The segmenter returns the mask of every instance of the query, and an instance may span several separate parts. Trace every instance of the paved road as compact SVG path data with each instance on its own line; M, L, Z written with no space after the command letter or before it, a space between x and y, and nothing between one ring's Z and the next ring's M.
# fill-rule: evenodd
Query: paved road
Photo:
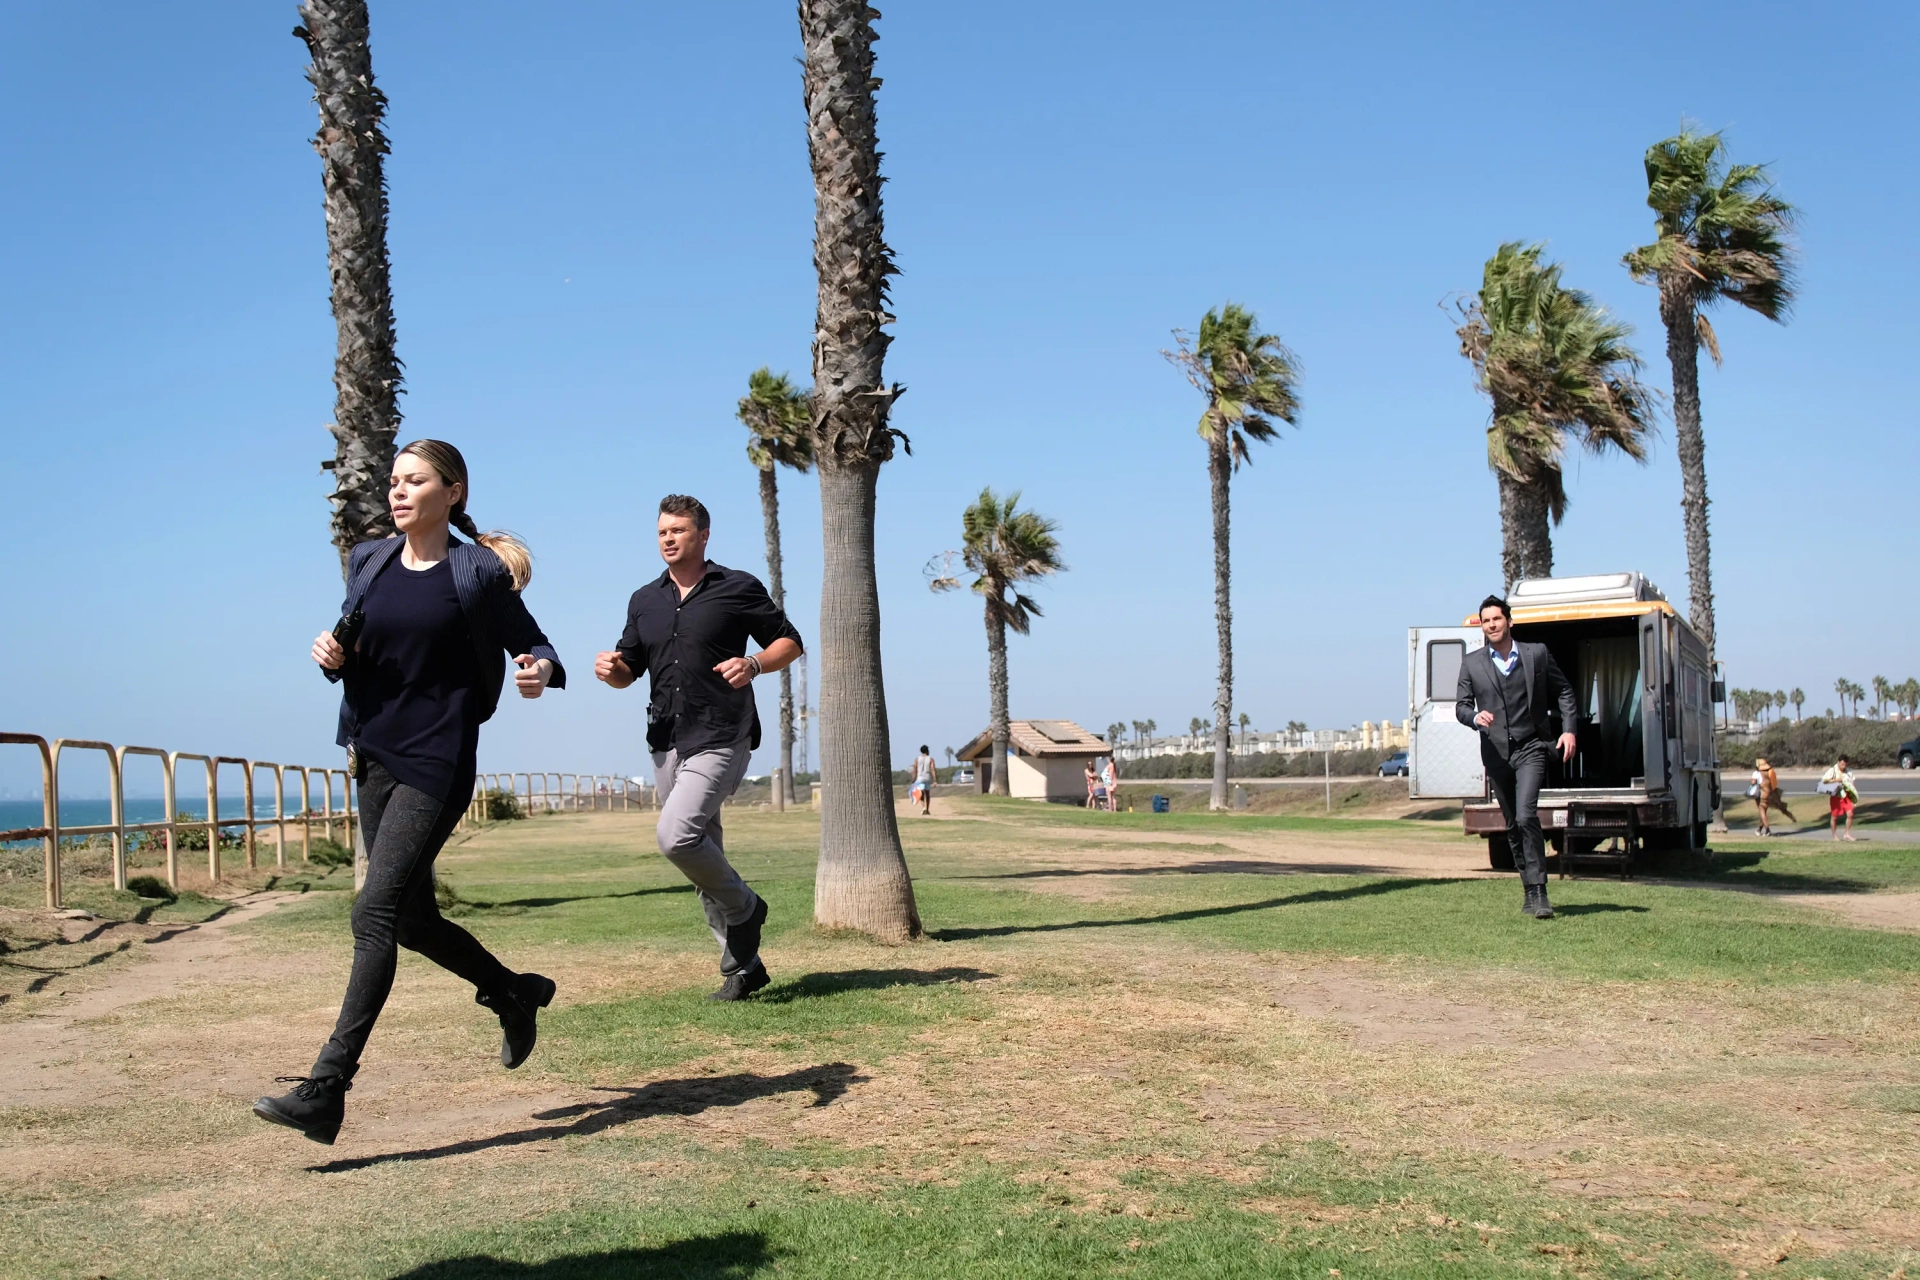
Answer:
M1855 772L1856 787L1862 796L1920 795L1920 770L1906 771ZM1781 777L1782 790L1789 796L1810 795L1817 792L1818 775L1794 776ZM1732 791L1734 782L1739 782L1739 791L1744 792L1751 771L1729 769L1725 771L1727 787Z

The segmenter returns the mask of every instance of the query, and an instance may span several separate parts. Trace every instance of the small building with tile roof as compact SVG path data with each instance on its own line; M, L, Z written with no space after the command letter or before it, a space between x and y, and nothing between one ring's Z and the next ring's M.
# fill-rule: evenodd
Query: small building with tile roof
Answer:
M1009 726L1007 773L1009 792L1013 797L1082 804L1086 797L1085 769L1087 762L1111 754L1110 743L1069 720L1012 720ZM990 791L993 747L990 727L956 753L957 759L975 763L975 789L982 793Z

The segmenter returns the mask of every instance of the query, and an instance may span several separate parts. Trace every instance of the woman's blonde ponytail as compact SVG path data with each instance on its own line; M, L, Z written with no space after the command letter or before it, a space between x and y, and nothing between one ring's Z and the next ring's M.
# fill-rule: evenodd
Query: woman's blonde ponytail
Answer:
M409 443L395 454L411 454L431 466L446 485L460 484L463 490L462 500L453 506L449 515L451 525L475 543L493 552L508 570L515 592L523 590L530 582L532 569L530 550L517 536L502 530L480 531L466 511L466 500L471 488L464 458L456 447L443 441L424 439Z

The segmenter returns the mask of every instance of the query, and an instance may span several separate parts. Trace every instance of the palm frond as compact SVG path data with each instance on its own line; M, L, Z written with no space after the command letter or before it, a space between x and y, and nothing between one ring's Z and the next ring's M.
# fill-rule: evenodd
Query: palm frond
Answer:
M801 472L809 471L813 461L813 437L810 431L812 408L810 392L796 388L786 374L775 375L765 366L750 374L748 395L738 401L736 417L750 430L746 453L755 467L766 471L779 464Z
M1209 442L1224 431L1235 467L1251 461L1247 441L1266 443L1279 437L1279 423L1297 426L1300 408L1297 390L1299 359L1277 336L1258 332L1256 315L1233 303L1204 315L1197 335L1175 330L1176 349L1161 353L1181 370L1207 400L1198 424L1198 433Z
M1647 203L1655 214L1656 241L1626 254L1624 264L1635 279L1681 295L1695 308L1731 301L1775 321L1785 320L1796 294L1795 251L1791 242L1798 212L1775 192L1767 165L1728 164L1723 134L1686 131L1649 147L1644 162L1648 185Z
M1018 590L1018 585L1066 570L1058 552L1057 523L1035 512L1019 509L1020 491L1014 491L1002 500L989 486L962 514L963 549L959 555L967 568L977 575L971 589L985 598L988 613L1018 633L1027 634L1031 617L1043 616L1038 604Z

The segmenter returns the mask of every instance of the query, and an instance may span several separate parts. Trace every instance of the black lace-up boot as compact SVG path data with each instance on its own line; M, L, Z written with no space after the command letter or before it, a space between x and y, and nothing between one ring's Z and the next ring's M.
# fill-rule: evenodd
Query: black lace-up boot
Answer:
M763 964L757 961L748 969L728 976L723 983L722 987L709 995L707 999L723 1002L733 1002L745 1000L770 983L770 978Z
M1525 886L1525 899L1522 912L1536 919L1551 919L1554 913L1549 901L1545 883Z
M266 1121L298 1130L308 1139L328 1145L333 1144L344 1119L344 1095L351 1087L351 1073L302 1077L277 1077L276 1082L293 1083L297 1086L289 1093L276 1097L260 1097L253 1106L254 1114Z
M500 1060L507 1069L516 1069L530 1055L537 1041L537 1011L550 1004L558 988L553 980L533 972L513 976L505 993L476 992L475 1002L493 1010L499 1018L503 1032Z

